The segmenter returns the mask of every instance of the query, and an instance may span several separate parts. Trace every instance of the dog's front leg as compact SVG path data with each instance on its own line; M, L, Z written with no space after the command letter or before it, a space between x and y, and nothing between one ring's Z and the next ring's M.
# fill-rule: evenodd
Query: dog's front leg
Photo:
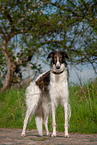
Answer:
M68 130L68 103L65 103L64 106L65 118L65 126L64 124L65 132L65 137L69 137Z
M52 106L52 113L53 125L52 123L53 128L53 132L52 137L55 136L56 136L56 127L55 114L55 107L53 103Z

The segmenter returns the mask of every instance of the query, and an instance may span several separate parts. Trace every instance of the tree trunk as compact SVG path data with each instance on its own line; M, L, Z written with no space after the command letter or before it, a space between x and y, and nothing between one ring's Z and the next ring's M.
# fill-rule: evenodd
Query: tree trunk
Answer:
M2 47L2 51L5 55L6 62L7 68L7 72L5 78L4 84L2 90L3 91L10 88L13 81L14 76L14 72L16 68L16 66L13 61L11 56L10 55L9 51L5 48L7 48L7 44L6 40L3 40Z

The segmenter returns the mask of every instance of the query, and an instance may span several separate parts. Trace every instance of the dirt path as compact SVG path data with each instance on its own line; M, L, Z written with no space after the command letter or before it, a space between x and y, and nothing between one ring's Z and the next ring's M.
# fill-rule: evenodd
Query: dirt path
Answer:
M91 134L93 135L85 134L80 134L74 133L76 134L71 133L70 136L70 138L64 138L64 134L59 132L57 137L48 137L44 135L43 137L38 136L37 130L26 131L26 135L25 137L21 137L21 129L4 129L0 128L0 145L9 145L7 144L12 145L38 145L36 144L41 145L91 145L89 144L97 145L97 134Z

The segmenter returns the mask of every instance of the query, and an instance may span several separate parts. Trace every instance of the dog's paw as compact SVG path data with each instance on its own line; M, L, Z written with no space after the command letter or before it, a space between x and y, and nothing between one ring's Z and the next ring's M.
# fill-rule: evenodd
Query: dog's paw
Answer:
M24 137L25 135L25 133L21 133L21 136Z
M50 133L48 132L45 134L48 136L50 136Z
M65 134L65 138L69 138L69 134Z
M56 137L56 133L54 133L50 136L52 137Z

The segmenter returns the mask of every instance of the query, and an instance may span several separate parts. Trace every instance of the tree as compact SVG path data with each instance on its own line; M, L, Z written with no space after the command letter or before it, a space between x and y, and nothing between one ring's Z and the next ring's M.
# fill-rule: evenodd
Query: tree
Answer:
M28 0L18 1L20 0L4 1L0 4L1 12L0 16L1 20L0 31L0 35L1 39L0 43L1 50L3 54L3 58L5 55L6 65L6 73L2 76L5 76L5 82L3 88L4 91L12 85L14 79L15 73L20 73L20 67L25 65L25 68L30 60L31 63L31 60L37 50L41 47L45 50L56 50L54 49L63 50L67 52L70 58L69 61L76 64L83 63L83 64L87 62L91 63L96 73L97 45L97 12L96 14L97 8L97 2L93 0L89 1L83 0L73 1L69 0L65 1L59 0L60 1L42 0L36 1L32 0L26 1ZM17 52L17 48L15 45L14 41L17 36L20 40L19 43L20 45L18 49L18 54ZM38 65L37 67L36 64L32 64L33 68L39 71Z
M60 28L60 36L56 36L60 38L56 41L51 40L53 41L52 42L56 43L55 46L57 46L60 48L62 48L66 50L70 57L70 62L77 64L81 63L83 64L89 62L87 63L91 63L96 74L97 54L97 24L96 26L97 20L97 2L93 0L89 1L85 0L72 1L70 0L64 1L58 0L60 1L54 1L54 2L50 0L43 0L43 2L45 6L50 8L54 7L56 11L53 17L55 16L57 20L59 21Z
M41 14L39 8L40 10L40 4L35 2L36 1L27 2L26 0L22 1L15 0L17 1L11 0L13 1L1 1L0 6L1 11L0 18L1 19L0 24L1 22L0 28L0 32L2 40L1 41L1 50L2 52L5 56L7 71L5 78L5 82L2 90L4 90L10 87L13 81L14 77L14 73L19 71L19 66L25 64L27 64L28 61L30 61L33 55L35 50L32 48L28 50L27 51L28 54L27 54L25 58L24 59L25 54L25 50L21 50L17 57L18 58L15 58L12 51L14 48L14 47L10 49L9 44L16 35L21 34L25 34L31 31L35 31L37 23L37 16L38 18ZM18 56L21 57L22 55L22 60L19 59Z

